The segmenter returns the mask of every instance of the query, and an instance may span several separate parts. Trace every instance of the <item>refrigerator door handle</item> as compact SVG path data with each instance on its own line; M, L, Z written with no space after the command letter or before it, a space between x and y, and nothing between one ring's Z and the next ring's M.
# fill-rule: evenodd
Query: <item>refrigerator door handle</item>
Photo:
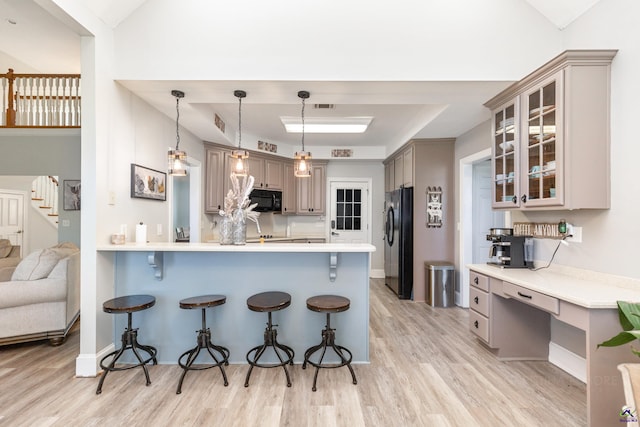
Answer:
M389 207L387 211L386 225L386 229L385 233L389 246L392 246L394 242L394 212L393 207Z

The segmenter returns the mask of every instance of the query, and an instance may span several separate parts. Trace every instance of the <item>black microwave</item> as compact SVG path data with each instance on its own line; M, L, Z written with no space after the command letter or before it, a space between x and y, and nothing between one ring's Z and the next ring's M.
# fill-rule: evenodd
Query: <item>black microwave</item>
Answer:
M258 203L254 210L258 212L282 212L282 192L278 191L259 189L254 189L250 194L250 204Z

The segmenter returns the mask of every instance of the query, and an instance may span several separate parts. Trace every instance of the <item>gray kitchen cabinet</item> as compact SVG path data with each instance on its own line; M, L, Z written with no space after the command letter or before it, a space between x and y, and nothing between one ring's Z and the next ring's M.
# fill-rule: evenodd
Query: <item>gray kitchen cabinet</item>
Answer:
M287 215L296 214L297 198L296 183L297 179L294 175L294 166L292 161L285 161L283 164L283 172L284 172L282 193L282 214Z
M388 159L384 162L385 168L385 191L389 192L404 187L413 187L414 183L414 148L412 144L407 145L409 146L405 146L390 159Z
M282 190L283 186L283 162L280 160L262 157L251 153L248 159L249 172L254 178L254 188L268 189L273 190Z
M325 184L326 174L326 162L318 161L313 161L311 173L311 177L300 178L296 178L297 196L297 207L296 212L300 215L324 215L325 211L326 183Z
M544 210L577 209L609 209L610 202L610 66L617 50L568 50L487 102L485 106L492 110L493 208L500 209Z
M548 345L550 338L550 320L549 313L558 313L557 308L558 300L552 297L518 287L508 282L470 270L469 278L470 296L469 327L471 331L494 355L503 360L515 359L546 360L548 356Z
M206 213L217 213L223 207L224 201L224 187L225 165L225 158L227 151L211 146L205 145L205 186L204 209Z

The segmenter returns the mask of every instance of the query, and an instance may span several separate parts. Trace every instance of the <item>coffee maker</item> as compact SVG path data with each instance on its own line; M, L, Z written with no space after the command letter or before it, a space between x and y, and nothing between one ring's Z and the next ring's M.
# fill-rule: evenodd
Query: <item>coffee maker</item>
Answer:
M529 268L533 267L533 238L528 236L514 236L512 228L492 228L486 238L487 240L493 242L490 248L488 264L495 265L505 268Z

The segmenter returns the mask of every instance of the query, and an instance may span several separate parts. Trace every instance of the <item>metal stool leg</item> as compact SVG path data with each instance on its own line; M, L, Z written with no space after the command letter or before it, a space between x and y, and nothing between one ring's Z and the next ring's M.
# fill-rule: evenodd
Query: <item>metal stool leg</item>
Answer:
M245 387L248 387L251 374L255 366L266 368L270 368L282 366L286 376L287 382L287 386L291 388L291 379L288 371L286 367L287 364L293 365L294 352L292 348L277 342L277 330L272 327L277 325L272 325L272 313L268 312L268 319L267 326L264 333L264 343L251 349L247 354L247 360L250 365L250 367L245 380ZM268 347L273 347L274 351L280 362L275 364L260 364L258 361ZM282 357L278 349L282 351L286 354L287 358L286 360ZM254 355L251 360L250 356L252 352Z
M230 353L227 348L220 346L214 345L211 340L211 334L210 329L206 327L206 308L202 308L202 324L201 328L198 332L197 341L197 346L181 355L178 362L183 369L176 392L176 394L181 394L182 385L186 375L189 370L203 370L218 366L222 374L225 386L228 386L228 381L225 370L222 365L229 365L228 361ZM201 367L194 367L192 366L201 350L206 349L209 354L216 363ZM217 351L223 357L220 361L211 350ZM187 356L186 363L182 363L182 359Z
M319 344L311 347L305 352L304 361L302 367L305 370L307 363L315 367L314 379L312 389L315 393L316 389L317 379L320 368L338 368L346 365L349 369L352 378L353 384L357 384L355 373L351 366L352 354L347 348L335 344L335 329L332 329L330 325L330 313L327 313L327 322L325 328L322 332L322 342ZM326 365L322 365L323 360L326 353L327 347L331 347L339 358L340 357L341 362L337 364ZM317 363L310 360L310 357L322 348L322 353ZM344 352L348 353L348 358L345 356Z

